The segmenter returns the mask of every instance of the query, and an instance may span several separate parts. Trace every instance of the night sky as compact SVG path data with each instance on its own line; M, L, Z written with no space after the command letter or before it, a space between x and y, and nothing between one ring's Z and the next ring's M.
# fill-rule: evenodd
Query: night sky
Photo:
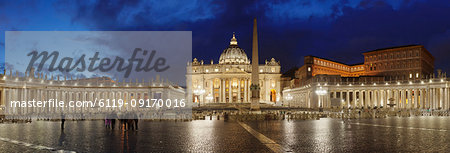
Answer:
M350 64L363 63L362 52L382 48L414 44L422 44L432 53L436 60L435 67L450 72L450 64L447 60L450 56L450 1L442 0L425 1L421 0L395 0L387 1L365 0L283 0L274 3L270 0L248 1L241 0L233 1L209 1L205 0L193 1L136 1L130 0L112 1L12 1L0 0L0 42L1 62L4 62L4 31L92 31L152 31L156 30L175 31L192 31L193 37L193 56L208 62L212 59L217 62L222 51L228 46L233 32L235 32L240 47L246 50L250 58L251 53L252 20L255 16L258 20L260 59L260 63L272 57L281 61L282 71L287 71L290 67L301 66L305 55L314 55Z

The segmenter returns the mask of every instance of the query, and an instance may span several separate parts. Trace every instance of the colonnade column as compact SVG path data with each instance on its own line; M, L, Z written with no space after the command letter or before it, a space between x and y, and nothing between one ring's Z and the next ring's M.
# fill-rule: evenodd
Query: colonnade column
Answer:
M377 95L377 102L376 100L377 104L377 108L380 108L381 104L381 103L383 100L383 96L384 90L378 90Z
M399 94L399 90L395 90L393 91L394 95L394 101L393 101L396 107L399 108L400 106L400 102L399 104L400 100L399 97L400 99Z
M425 100L424 96L425 97L424 93L424 89L419 89L419 103L418 104L420 109L423 109L424 107L424 98Z
M368 108L368 104L369 104L371 100L370 99L370 92L368 89L365 93L366 97L365 95L364 108Z
M414 89L413 93L414 91L414 108L417 109L418 107L418 95L419 97L418 90L416 89Z
M407 89L406 95L407 93L407 97L406 101L407 99L407 104L406 106L409 110L411 108L411 104L412 100L411 101L412 97L412 93L410 89Z
M430 108L434 109L436 100L435 91L433 87L431 90L431 97L432 99L430 103Z
M444 106L444 110L449 110L449 98L448 95L449 97L449 92L447 87L445 87L445 93Z
M443 104L444 94L443 88L440 88L439 91L439 100L438 109L440 106L441 110L443 108Z
M345 106L347 109L350 105L350 92L351 91L347 90L346 95L346 102Z
M363 106L364 102L364 94L363 96L364 91L362 90L360 90L359 93L359 106L357 107L359 107Z

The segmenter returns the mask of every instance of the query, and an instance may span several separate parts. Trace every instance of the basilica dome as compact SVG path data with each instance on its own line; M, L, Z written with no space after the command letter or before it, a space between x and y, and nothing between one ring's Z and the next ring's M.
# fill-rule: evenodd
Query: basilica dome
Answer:
M219 64L250 64L250 62L244 50L240 48L237 44L237 39L235 38L235 34L233 34L233 36L230 42L230 46L224 50L222 54L220 55Z

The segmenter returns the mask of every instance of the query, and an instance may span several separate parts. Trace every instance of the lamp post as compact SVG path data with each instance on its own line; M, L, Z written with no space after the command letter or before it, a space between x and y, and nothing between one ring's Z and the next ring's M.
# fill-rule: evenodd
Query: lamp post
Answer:
M323 97L322 96L327 94L327 92L324 88L323 90L321 86L320 88L315 91L315 92L319 97L319 108L322 108L323 106Z
M205 93L205 89L201 88L201 86L198 86L197 89L196 89L193 91L195 95L197 95L199 99L199 106L201 102L200 96L204 94Z
M209 102L213 102L212 101L214 97L213 98L212 94L208 94L208 96L206 96L206 98Z
M290 95L292 94L288 94L285 96L285 100L288 101L289 101L289 107L291 107L291 101L293 98L294 97Z

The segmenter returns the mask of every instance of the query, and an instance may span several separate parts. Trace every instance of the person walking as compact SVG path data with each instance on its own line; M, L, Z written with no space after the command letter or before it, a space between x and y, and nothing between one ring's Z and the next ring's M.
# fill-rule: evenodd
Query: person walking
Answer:
M65 129L64 128L65 116L64 114L61 114L61 130Z
M117 115L113 112L111 115L111 129L114 130L116 118L117 118Z
M134 114L134 126L135 130L138 130L138 127L139 115Z
M111 123L109 118L107 116L105 119L105 126L108 130L110 127Z

